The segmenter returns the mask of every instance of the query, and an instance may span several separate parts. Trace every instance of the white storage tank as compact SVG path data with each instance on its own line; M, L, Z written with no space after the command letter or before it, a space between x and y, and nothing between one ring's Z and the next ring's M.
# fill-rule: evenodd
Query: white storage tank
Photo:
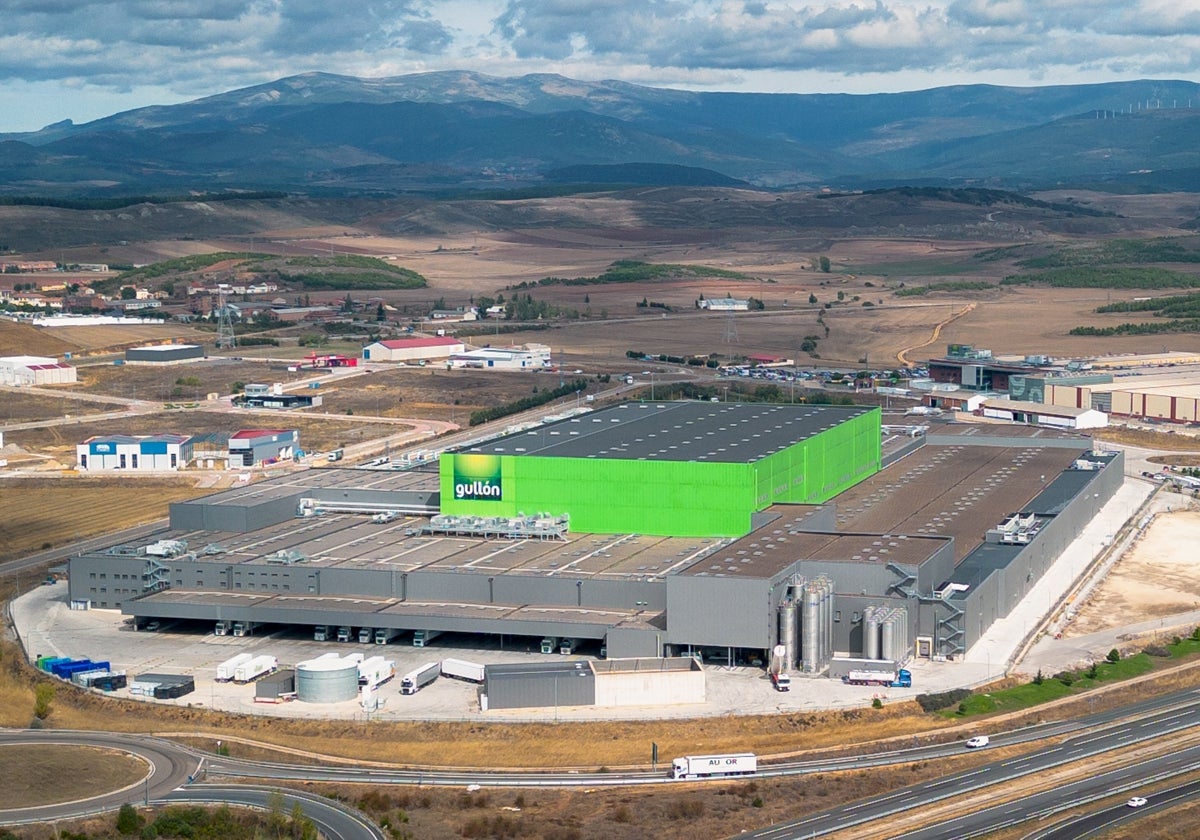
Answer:
M358 678L358 659L351 657L343 658L326 654L315 659L297 663L295 671L295 682L298 701L314 703L334 703L355 700L358 696L359 689Z

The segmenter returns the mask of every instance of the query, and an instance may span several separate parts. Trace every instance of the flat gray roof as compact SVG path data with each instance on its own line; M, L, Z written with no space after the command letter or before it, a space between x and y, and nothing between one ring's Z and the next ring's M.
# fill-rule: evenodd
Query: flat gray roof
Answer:
M876 408L863 406L843 407L690 401L625 403L473 445L456 451L475 453L555 457L732 463L752 463Z
M414 490L438 492L440 488L439 476L435 471L422 469L402 471L392 470L373 470L349 468L317 468L289 473L263 481L222 491L180 504L207 505L252 505L287 497L306 490L333 488L349 488L359 490Z

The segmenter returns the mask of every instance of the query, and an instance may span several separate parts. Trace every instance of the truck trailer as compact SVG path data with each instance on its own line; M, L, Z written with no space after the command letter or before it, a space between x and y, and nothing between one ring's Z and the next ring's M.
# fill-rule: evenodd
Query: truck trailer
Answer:
M691 756L674 759L672 763L672 779L693 779L753 774L757 772L757 759L755 754L735 754L700 756Z
M443 633L439 630L415 630L413 636L413 647L426 647L432 641Z
M855 685L869 685L893 687L912 687L911 674L906 668L893 671L878 671L860 670L850 671L843 680L848 684Z
M219 636L225 636L229 634L231 622L223 620L215 622L214 631L214 635Z
M245 684L253 681L265 675L276 672L278 663L277 658L272 655L259 655L238 666L234 672L233 681L239 684Z
M771 677L772 683L775 689L780 692L789 692L791 683L789 674L785 672L772 672Z
M352 637L352 628L345 626L340 626L337 631L336 638L338 642L350 642Z
M401 680L401 694L409 695L414 694L425 686L433 682L439 676L441 667L439 662L429 662L403 676Z
M217 670L215 678L217 682L227 682L232 681L238 668L254 659L254 655L249 653L241 653L221 663L217 666Z
M441 661L441 675L475 683L483 683L485 675L485 665L452 658L447 658Z
M363 645L370 644L373 639L373 629L368 627L363 627L359 629L358 638L358 643Z
M322 642L330 640L330 628L326 625L319 625L314 627L313 637L314 641Z
M236 637L242 637L252 635L253 631L259 626L257 622L241 621L235 621L232 626L232 635Z

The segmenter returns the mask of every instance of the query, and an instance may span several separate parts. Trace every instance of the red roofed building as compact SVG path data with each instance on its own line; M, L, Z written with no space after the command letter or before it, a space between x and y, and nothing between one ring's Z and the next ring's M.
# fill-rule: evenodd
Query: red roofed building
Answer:
M466 348L462 341L451 337L437 336L433 337L416 337L378 341L363 348L363 359L367 361L402 362L433 359L446 359L453 355L465 352Z

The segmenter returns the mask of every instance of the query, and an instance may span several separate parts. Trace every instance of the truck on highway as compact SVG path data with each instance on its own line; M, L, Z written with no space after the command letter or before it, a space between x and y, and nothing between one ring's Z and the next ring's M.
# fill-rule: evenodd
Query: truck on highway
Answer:
M344 449L338 448L331 451L327 454L327 460L330 462L334 462L341 461L344 456Z
M546 637L541 640L540 647L541 653L546 654L551 654L557 651L559 646L559 640L555 637Z
M415 630L413 636L413 647L426 647L432 641L443 633L439 630Z
M403 676L401 680L401 694L408 695L414 694L425 686L433 682L439 676L441 667L439 662L429 662Z
M850 671L844 678L844 682L853 685L869 685L893 687L912 687L911 674L907 669L899 669L890 671L856 670Z
M313 637L314 641L322 642L330 640L330 628L326 625L319 625L314 627Z
M215 678L217 682L228 682L233 680L237 669L241 666L251 661L255 655L248 653L241 653L221 663L217 666L217 670Z
M339 642L350 642L352 634L351 627L343 626L338 628L336 636L336 640Z
M246 621L235 621L232 626L232 635L236 637L243 637L252 635L253 631L259 626L258 623Z
M393 628L380 628L375 630L374 637L374 643L377 645L385 645L394 640L405 631Z
M693 779L753 774L757 772L757 758L753 753L697 756L690 756L674 759L672 763L672 779Z
M441 661L441 675L475 683L483 683L485 675L485 665L452 658L447 658Z
M358 644L368 644L372 643L373 637L373 633L372 628L366 627L361 627L358 633Z
M235 670L233 678L234 683L243 684L248 683L268 674L274 673L277 669L278 662L276 657L272 655L259 655L240 665Z

